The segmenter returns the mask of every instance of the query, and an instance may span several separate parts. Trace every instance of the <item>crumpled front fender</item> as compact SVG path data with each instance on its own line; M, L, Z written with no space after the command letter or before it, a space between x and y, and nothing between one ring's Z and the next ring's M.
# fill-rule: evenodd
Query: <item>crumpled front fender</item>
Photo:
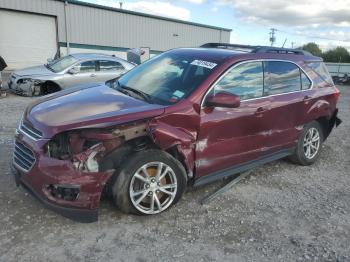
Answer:
M195 135L185 130L156 120L149 123L149 132L152 139L154 143L164 150L167 150L175 146L187 171L189 177L193 176L194 167L195 151L194 145L196 140Z

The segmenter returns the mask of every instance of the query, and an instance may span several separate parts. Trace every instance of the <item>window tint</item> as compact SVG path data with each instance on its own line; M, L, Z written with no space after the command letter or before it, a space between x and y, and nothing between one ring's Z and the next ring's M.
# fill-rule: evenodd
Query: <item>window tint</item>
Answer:
M279 94L289 92L296 91L301 89L300 75L300 71L299 67L292 63L287 62L273 61L267 61L269 62L264 62L265 66L265 94L268 95Z
M248 63L244 63L233 68L220 80L214 88L214 92L225 91L240 96L240 99L243 100L260 97L263 95L263 71L262 62L252 62Z
M329 84L334 85L331 77L324 63L322 62L315 62L311 63L308 63L308 66L317 74L325 81Z
M94 61L86 61L81 63L80 62L79 69L80 67L80 72L92 72L96 71L96 62Z
M301 81L302 89L305 90L310 88L312 83L311 83L310 79L306 76L304 72L300 71L301 75Z
M115 70L113 71L119 70L123 70L124 68L120 63L116 61L103 60L99 62L100 67L100 71L106 71Z

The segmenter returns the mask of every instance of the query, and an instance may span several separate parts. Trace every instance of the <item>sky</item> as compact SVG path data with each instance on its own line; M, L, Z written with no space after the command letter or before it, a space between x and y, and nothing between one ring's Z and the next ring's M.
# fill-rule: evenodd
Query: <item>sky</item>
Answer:
M123 9L125 9L173 18L193 22L232 29L230 42L238 44L263 45L270 45L269 38L269 33L271 28L277 29L275 34L276 38L275 46L281 47L285 42L284 47L298 47L309 42L316 42L324 51L337 46L343 46L350 50L350 0L271 0L220 0L216 1L206 0L179 0L175 1L159 0L154 1L140 0L131 0L129 1L123 1ZM82 1L119 8L121 0L82 0Z

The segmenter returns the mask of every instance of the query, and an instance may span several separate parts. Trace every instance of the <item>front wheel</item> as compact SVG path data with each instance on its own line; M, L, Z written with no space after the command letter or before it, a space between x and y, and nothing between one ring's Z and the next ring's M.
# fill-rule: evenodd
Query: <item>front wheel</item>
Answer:
M322 129L320 125L317 121L313 121L305 126L299 138L298 143L295 154L291 158L292 161L301 165L310 165L314 163L317 159L320 153L322 144L324 137Z
M125 164L118 171L112 184L112 193L114 202L123 212L128 213L151 215L159 213L164 211L177 202L181 198L186 186L186 173L180 162L164 151L151 149L139 152L131 156Z

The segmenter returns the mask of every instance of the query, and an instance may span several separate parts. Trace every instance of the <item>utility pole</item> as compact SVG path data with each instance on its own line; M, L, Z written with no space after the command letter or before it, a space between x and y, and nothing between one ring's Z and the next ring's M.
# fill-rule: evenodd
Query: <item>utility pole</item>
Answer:
M276 40L275 33L277 30L278 29L273 28L269 29L271 30L269 34L270 34L270 38L271 46L273 46Z
M295 41L294 43L292 40L291 44L291 48L294 48Z

